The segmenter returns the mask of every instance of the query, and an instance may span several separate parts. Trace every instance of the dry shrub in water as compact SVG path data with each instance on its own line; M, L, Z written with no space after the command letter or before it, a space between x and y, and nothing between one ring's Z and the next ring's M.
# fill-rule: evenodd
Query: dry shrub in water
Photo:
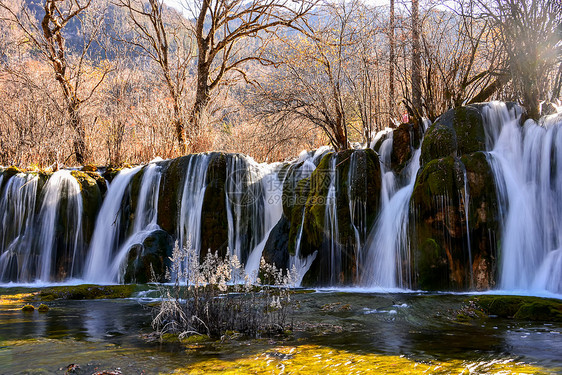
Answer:
M180 249L176 243L171 259L172 263L171 276L176 280L172 288L161 287L162 302L152 323L154 329L161 334L170 333L179 335L180 338L194 334L205 334L212 338L219 338L229 331L234 331L252 337L283 332L292 325L291 317L292 307L289 288L296 283L296 270L284 272L260 259L259 275L247 275L236 256L228 254L223 258L216 253L209 252L201 264L197 252L190 247Z

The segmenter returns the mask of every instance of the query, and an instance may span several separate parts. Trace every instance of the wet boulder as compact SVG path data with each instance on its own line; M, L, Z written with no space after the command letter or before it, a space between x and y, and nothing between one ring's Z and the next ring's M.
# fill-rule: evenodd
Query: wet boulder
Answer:
M157 222L161 228L169 233L175 233L180 212L183 183L191 156L193 155L189 155L158 163L162 169L162 175L160 185Z
M412 279L416 281L414 288L429 290L461 290L472 289L485 290L495 286L497 271L497 241L500 235L498 209L493 175L484 153L477 152L458 158L450 156L428 162L418 174L411 200L411 208L413 225L410 225L413 245L412 250Z
M218 251L221 256L225 256L228 245L228 219L226 194L227 164L227 155L222 153L213 153L209 162L206 178L206 188L203 201L201 216L201 246L200 259L203 260L209 250L213 252Z
M148 235L142 242L131 247L127 257L127 263L124 278L124 283L145 283L153 281L162 282L166 282L166 271L171 265L169 259L172 255L174 243L173 238L166 232L162 230L155 230ZM153 280L153 271L156 280Z
M486 148L486 139L483 118L481 113L477 106L464 106L452 109L440 116L428 130L422 143L421 156L421 164L423 165L434 159L450 156L459 156L479 151L484 151Z
M83 219L82 217L83 233L85 242L88 244L93 233L95 224L100 208L101 208L103 195L100 185L105 187L105 182L102 177L103 182L98 180L90 175L89 173L77 171L72 171L71 174L79 182L82 199Z
M331 153L324 156L316 169L309 178L299 181L295 190L299 204L294 205L291 215L288 247L291 254L296 254L296 246L299 245L299 257L304 258L317 254L309 270L303 280L303 285L325 285L332 284L349 285L356 281L358 273L356 268L360 246L357 242L364 242L368 230L373 224L379 210L381 182L379 158L373 150L348 150L337 153Z
M393 139L391 155L391 167L394 171L399 172L406 166L412 155L412 125L406 123L401 125L393 131Z
M288 247L290 227L290 222L286 217L282 216L281 218L271 231L269 235L263 250L262 256L268 264L274 264L277 268L284 269L289 268L289 251Z

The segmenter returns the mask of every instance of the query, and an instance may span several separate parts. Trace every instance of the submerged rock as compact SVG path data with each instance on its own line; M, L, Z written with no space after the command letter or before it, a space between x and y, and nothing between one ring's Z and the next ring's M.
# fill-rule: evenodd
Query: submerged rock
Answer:
M25 305L20 309L24 312L32 312L36 309L35 308L33 305L27 304Z

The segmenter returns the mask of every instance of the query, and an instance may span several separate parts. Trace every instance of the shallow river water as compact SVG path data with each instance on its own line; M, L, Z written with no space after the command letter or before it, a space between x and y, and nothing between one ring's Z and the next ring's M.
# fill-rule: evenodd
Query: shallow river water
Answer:
M109 374L224 373L449 373L560 373L562 369L562 323L529 322L495 318L471 320L463 323L454 320L455 313L470 296L464 295L412 293L381 294L346 291L318 291L295 295L294 327L292 336L281 338L268 338L253 340L234 339L189 345L165 344L147 338L152 333L150 299L144 298L48 302L50 309L47 313L23 312L17 304L0 306L0 374L65 374L71 364L77 365L71 373L82 374L104 373Z

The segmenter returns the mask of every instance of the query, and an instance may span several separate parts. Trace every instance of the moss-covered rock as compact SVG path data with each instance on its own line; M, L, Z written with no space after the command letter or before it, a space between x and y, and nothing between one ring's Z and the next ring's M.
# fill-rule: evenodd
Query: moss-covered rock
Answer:
M562 302L559 300L536 297L512 296L502 296L491 295L487 296L478 296L475 299L479 306L489 315L505 318L512 318L520 320L537 321L547 321L562 322Z
M85 172L86 174L95 180L100 190L102 197L105 197L108 188L107 183L107 181L102 176L102 175L96 172Z
M356 268L359 249L355 233L359 234L360 242L364 242L367 231L373 224L379 209L380 190L381 186L380 165L378 157L374 151L370 150L348 150L337 153L330 153L324 156L310 177L299 181L295 189L296 203L291 211L289 239L289 252L295 255L295 245L300 240L299 252L301 257L308 257L317 251L317 255L303 281L303 285L350 284L357 281L358 272ZM335 220L326 221L328 208ZM333 194L329 195L330 186L334 187ZM337 220L337 231L335 224Z
M10 166L2 171L2 179L0 183L0 192L2 192L4 187L7 183L10 178L19 173L23 173L24 172L20 169L14 166Z
M110 182L112 182L115 177L123 168L124 167L114 167L110 166L105 169L106 170L102 173L102 177L106 180Z
M264 247L262 255L268 264L274 264L277 268L284 269L289 268L289 250L288 245L289 241L290 223L286 217L282 216L281 218L271 231Z
M428 130L422 144L420 162L423 165L433 160L449 156L456 156L458 147L456 134L453 128L441 123L435 122Z
M96 219L102 204L102 194L98 180L97 180L85 172L76 171L72 171L71 174L79 182L82 197L83 213L84 216L82 221L84 240L88 244L93 233ZM103 185L105 186L105 181L103 181Z
M280 175L283 179L283 188L282 197L283 213L287 219L291 217L293 208L298 204L297 194L296 192L297 186L302 179L308 176L304 176L300 169L302 168L304 162L300 162L293 164L287 164L281 168ZM302 190L300 193L302 197Z
M416 281L416 287L431 290L460 290L473 289L484 290L492 288L496 284L497 266L497 242L500 236L498 210L494 179L484 153L477 152L464 155L461 159L449 157L429 161L418 174L411 201L414 224L410 226L412 230L413 245L412 249L414 262L412 279ZM447 272L444 272L443 264L447 264ZM435 275L435 266L440 270Z
M464 106L449 110L438 118L434 124L429 128L422 144L421 157L421 163L425 164L432 160L449 156L458 156L486 150L486 140L483 119L479 109L473 106Z
M431 238L425 238L421 244L417 255L418 279L419 286L422 286L424 290L439 290L448 283L448 275L449 271L447 258L447 254L435 240Z
M88 284L82 284L84 285L68 286L59 286L42 289L38 294L38 298L43 301L49 301L62 299L63 300L103 299L128 298L133 294L136 288L136 285L106 285L104 286Z
M97 167L96 165L92 164L87 164L89 165L84 165L81 169L81 171L86 172L96 172L98 168Z
M20 309L24 312L32 312L36 309L35 308L34 306L30 304L27 304L25 305Z
M162 282L167 281L165 277L167 269L171 267L170 259L174 244L173 238L166 232L162 230L156 230L151 233L139 244L132 247L128 253L127 264L123 280L127 283L145 283L153 281ZM154 276L157 280L152 280Z
M38 312L43 313L47 312L49 311L49 307L48 306L44 304L40 304L40 306L38 308Z

